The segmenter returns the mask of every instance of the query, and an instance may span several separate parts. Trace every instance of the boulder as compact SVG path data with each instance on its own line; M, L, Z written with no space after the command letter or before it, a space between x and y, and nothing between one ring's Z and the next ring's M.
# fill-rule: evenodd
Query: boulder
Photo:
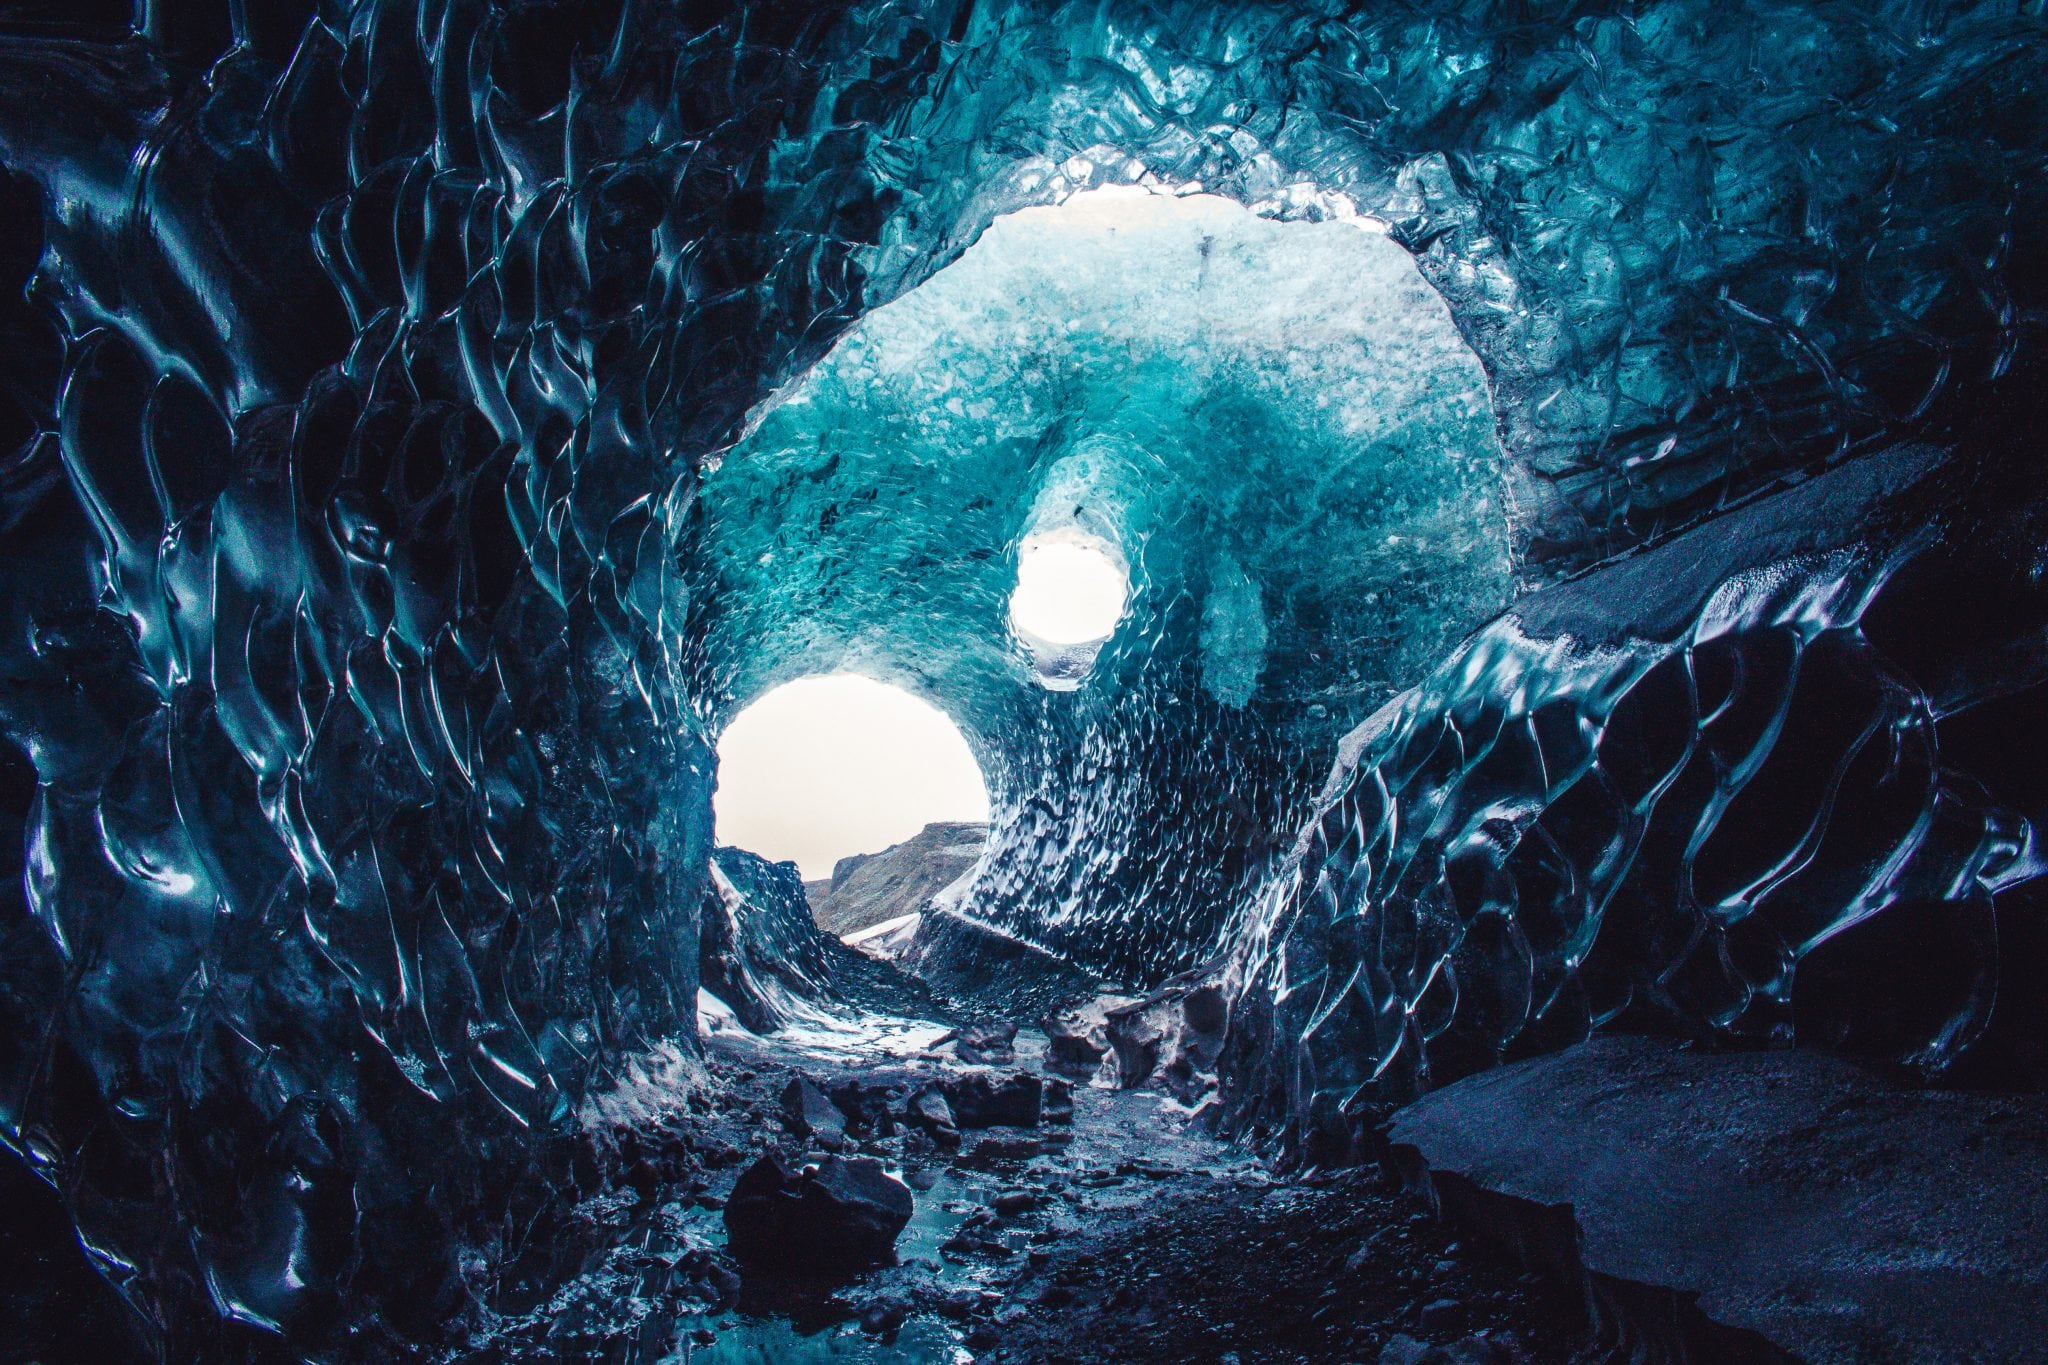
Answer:
M729 1247L736 1257L760 1267L802 1275L855 1269L890 1259L896 1239L910 1219L915 1205L910 1190L873 1159L830 1157L814 1168L800 1169L772 1153L748 1169L738 1180L724 1211Z
M1105 995L1073 1007L1047 1015L1040 1024L1048 1039L1047 1065L1053 1069L1080 1075L1093 1075L1110 1050L1105 1020L1110 1010L1134 1003L1130 997Z
M955 1054L961 1061L976 1065L988 1064L1007 1065L1015 1061L1014 1041L1019 1027L1014 1021L993 1020L974 1024L960 1030L955 1043Z
M790 1129L799 1135L812 1137L828 1148L835 1147L845 1138L846 1115L829 1096L806 1077L798 1076L791 1080L780 1096L782 1114Z
M1043 1081L1038 1075L1026 1072L997 1073L992 1071L969 1071L949 1078L944 1084L954 1119L960 1128L969 1129L999 1126L1034 1127L1041 1121L1043 1109Z
M1435 1091L1395 1114L1387 1131L1386 1159L1407 1185L1479 1239L1577 1284L1603 1339L1654 1360L1693 1361L2048 1361L2048 1184L2041 1177L2048 1096L1934 1090L1809 1049L1717 1053L1655 1037L1601 1036L1566 1051L1475 1074Z
M1194 1105L1217 1086L1214 1070L1229 1023L1228 1005L1220 985L1196 972L1171 980L1147 998L1106 1010L1104 1032L1116 1059L1116 1084L1128 1089L1154 1080L1186 1104Z
M959 1134L954 1113L945 1094L935 1086L927 1086L917 1092L908 1101L904 1114L904 1124L922 1130L941 1146L948 1147L958 1146Z

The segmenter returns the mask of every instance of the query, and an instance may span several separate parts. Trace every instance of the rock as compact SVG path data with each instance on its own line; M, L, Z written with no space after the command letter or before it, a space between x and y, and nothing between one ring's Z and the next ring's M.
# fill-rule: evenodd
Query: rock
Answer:
M1014 1041L1019 1027L1014 1021L994 1020L970 1025L960 1031L955 1041L955 1054L961 1061L977 1065L986 1064L1007 1065L1015 1061Z
M1094 1073L1111 1050L1106 1031L1106 1017L1109 1010L1133 1003L1129 996L1101 996L1082 1005L1047 1016L1040 1024L1048 1039L1047 1064L1054 1069L1085 1075Z
M1184 1104L1194 1105L1216 1087L1214 1069L1228 1025L1228 1005L1219 984L1188 974L1170 981L1145 999L1107 1010L1103 1029L1116 1060L1116 1082L1123 1089L1143 1084L1155 1078Z
M1512 1340L1479 1334L1441 1345L1430 1344L1404 1334L1396 1334L1385 1344L1378 1358L1379 1365L1519 1365L1528 1358Z
M942 1316L954 1321L964 1321L982 1308L981 1296L975 1291L962 1289L949 1292L935 1304L935 1310Z
M1439 1299L1424 1305L1419 1311L1417 1320L1422 1327L1429 1329L1439 1328L1449 1324L1459 1315L1460 1306L1456 1301L1448 1299Z
M1469 1077L1432 1093L1393 1117L1388 1158L1405 1181L1470 1235L1510 1248L1580 1289L1607 1330L1667 1359L1938 1360L2045 1360L2048 1337L2048 1185L2041 1180L2040 1134L2048 1129L2048 1097L1928 1090L1811 1050L1712 1053L1656 1038L1614 1036Z
M829 1146L844 1139L846 1124L846 1115L827 1094L805 1077L798 1076L793 1078L781 1093L780 1102L783 1118L791 1130L800 1135L830 1140Z
M991 1206L998 1215L1005 1217L1015 1217L1031 1211L1039 1205L1040 1199L1035 1193L1025 1190L1010 1190L998 1193L991 1202Z
M989 1071L971 1071L949 1078L944 1084L954 1119L960 1128L969 1129L999 1126L1036 1127L1042 1118L1044 1084L1040 1076L1026 1072L997 1073Z
M900 1087L893 1093L889 1087L877 1085L864 1085L859 1080L841 1080L826 1093L845 1116L849 1135L863 1133L882 1138L892 1136L897 1129L893 1111L901 1092Z
M768 1155L747 1170L736 1183L723 1215L733 1255L765 1267L805 1273L855 1268L887 1259L915 1207L909 1188L887 1175L880 1163L868 1158L828 1158L813 1169L797 1170L775 1155Z
M929 1086L915 1093L906 1107L904 1118L906 1123L920 1129L939 1145L950 1148L957 1147L960 1139L955 1114L945 1094L935 1086Z
M909 1306L899 1301L890 1300L871 1305L861 1315L860 1321L862 1332L880 1337L900 1329L909 1316Z
M1042 1115L1045 1122L1055 1124L1072 1124L1074 1115L1073 1085L1069 1082L1058 1078L1048 1078L1043 1082L1042 1101Z
M960 1164L975 1169L990 1170L1006 1163L1023 1162L1044 1154L1048 1149L1047 1144L1037 1137L1020 1134L986 1137L975 1143L971 1149L960 1158Z

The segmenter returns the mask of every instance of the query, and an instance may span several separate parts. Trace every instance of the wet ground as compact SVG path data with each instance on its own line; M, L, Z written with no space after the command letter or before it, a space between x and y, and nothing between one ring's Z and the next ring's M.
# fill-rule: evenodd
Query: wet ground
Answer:
M1571 1297L1506 1263L1474 1253L1367 1170L1294 1183L1186 1124L1186 1112L1163 1094L1074 1084L1071 1113L1033 1127L966 1130L953 1151L912 1130L850 1139L844 1146L877 1157L916 1192L916 1212L898 1242L896 1263L828 1284L724 1259L723 1206L735 1179L764 1151L823 1157L787 1123L780 1095L796 1074L824 1086L910 1087L963 1064L929 1047L940 1026L819 1016L810 1026L760 1038L714 1018L705 1040L711 1074L690 1124L687 1158L643 1163L637 1185L592 1206L590 1217L626 1230L590 1271L491 1344L494 1359L573 1354L577 1342L606 1342L605 1357L709 1365L813 1362L1089 1362L1098 1361L1575 1362L1600 1360ZM1043 1039L1025 1032L1004 1072L1043 1069Z

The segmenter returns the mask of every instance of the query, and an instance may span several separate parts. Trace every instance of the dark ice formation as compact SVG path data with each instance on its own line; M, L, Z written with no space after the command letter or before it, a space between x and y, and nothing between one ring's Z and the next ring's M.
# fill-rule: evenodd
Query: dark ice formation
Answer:
M1756 1044L1801 1040L1910 1066L1933 1078L2048 1080L2048 1005L2040 970L2044 862L2035 831L2048 797L2032 745L2048 694L2048 590L2012 549L2039 542L2048 510L2029 473L1985 462L1963 475L1925 446L1878 452L1575 581L1528 596L1350 738L1312 824L1252 915L1225 977L1239 994L1226 1087L1247 1112L1308 1121L1307 1139L1342 1145L1361 1102L1399 1100L1472 1071L1567 1045L1606 1025Z
M1616 1024L1744 1043L1798 1037L1976 1085L2044 1078L2043 734L2042 320L2048 317L2048 34L2038 5L1671 0L1671 4L659 4L633 0L169 0L135 8L26 0L0 26L0 805L0 1157L53 1191L94 1267L166 1359L262 1351L380 1360L484 1330L550 1280L549 1234L600 1187L598 1115L693 1065L700 969L763 1029L801 1001L851 996L788 871L711 847L712 742L740 705L796 673L855 666L913 688L956 717L989 775L997 828L966 895L927 919L911 961L958 996L1104 980L1140 1000L1127 1037L1223 1121L1312 1155L1347 1147L1371 1105ZM1048 662L1003 614L1021 542L1057 531L1111 543L1132 577L1128 615L1093 656ZM1144 185L1184 208L1149 273L1121 246L1017 247L1076 191Z

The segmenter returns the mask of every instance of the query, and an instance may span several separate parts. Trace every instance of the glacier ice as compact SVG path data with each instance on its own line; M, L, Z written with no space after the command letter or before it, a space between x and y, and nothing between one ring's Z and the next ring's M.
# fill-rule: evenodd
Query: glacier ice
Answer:
M374 1359L490 1321L559 1270L525 1238L563 1218L593 1181L589 1099L691 1044L703 961L762 1009L816 987L772 873L711 848L712 737L747 698L828 665L900 681L954 715L988 770L998 829L971 899L927 921L918 954L961 970L1029 957L1149 988L1182 971L1219 973L1232 1005L1217 1078L1234 1121L1315 1147L1404 1090L1614 1022L1765 1041L1788 1030L1955 1080L2042 1076L2041 643L2038 332L2048 309L2042 12L2031 3L1532 5L854 4L839 8L442 0L108 7L29 0L0 25L0 805L19 834L0 843L0 1141L60 1197L97 1268L171 1359L282 1339L297 1353ZM1113 543L1131 564L1131 615L1064 693L1041 688L1003 620L1019 543L1050 519Z

